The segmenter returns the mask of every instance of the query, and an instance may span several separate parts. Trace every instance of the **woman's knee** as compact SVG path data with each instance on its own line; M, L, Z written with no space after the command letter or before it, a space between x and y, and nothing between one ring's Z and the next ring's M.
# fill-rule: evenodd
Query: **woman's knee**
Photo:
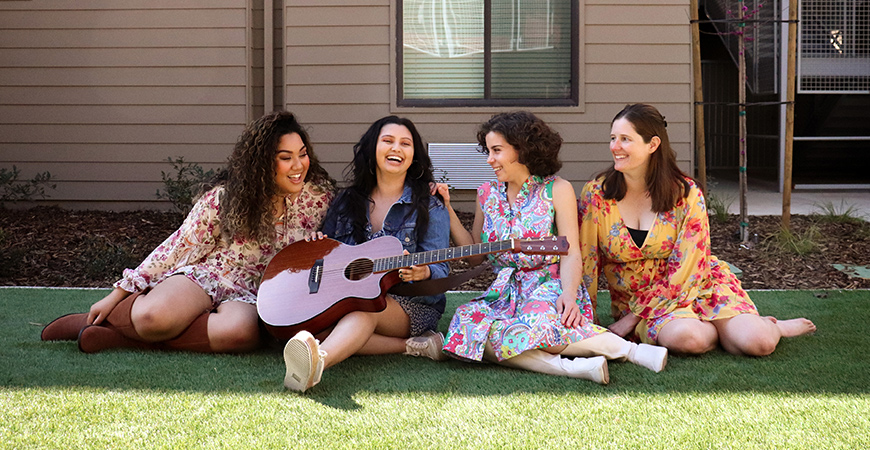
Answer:
M758 333L753 336L747 336L739 350L743 354L751 356L768 356L774 352L780 339L772 333Z
M155 335L159 336L163 335L172 330L174 323L173 317L161 308L155 308L144 302L142 305L136 305L131 312L131 320L137 332L144 337Z
M718 342L718 336L715 328L710 324L699 321L679 323L672 322L664 326L659 333L657 341L658 344L667 348L673 352L691 354L701 354L714 350Z
M776 349L781 335L775 325L765 319L755 315L743 314L724 321L719 333L723 348L732 353L753 356L768 356Z

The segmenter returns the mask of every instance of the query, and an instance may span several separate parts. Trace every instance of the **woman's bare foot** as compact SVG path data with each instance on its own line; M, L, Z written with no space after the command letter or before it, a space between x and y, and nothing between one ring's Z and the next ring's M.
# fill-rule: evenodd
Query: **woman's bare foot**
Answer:
M631 314L627 314L609 326L608 329L613 333L624 338L634 332L637 325L640 321L640 317Z
M810 320L803 318L797 318L795 319L774 321L775 323L780 330L782 337L794 337L814 333L816 330L816 326Z

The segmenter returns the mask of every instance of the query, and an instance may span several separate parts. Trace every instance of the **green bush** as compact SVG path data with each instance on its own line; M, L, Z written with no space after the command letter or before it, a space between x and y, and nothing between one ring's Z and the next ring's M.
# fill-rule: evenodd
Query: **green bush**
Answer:
M13 276L18 268L22 267L24 263L24 258L27 254L25 250L23 249L13 247L9 239L9 233L4 229L0 227L0 278L5 278Z
M718 196L711 191L706 195L708 215L719 223L726 223L728 220L730 215L729 210L734 201L732 197Z
M46 188L52 189L56 189L56 184L50 184L51 176L48 171L36 174L33 179L27 181L19 180L20 171L14 164L11 171L5 168L0 168L0 204L7 201L31 201L36 195L44 199L47 197Z
M82 244L83 250L80 256L80 262L84 268L87 275L92 278L113 281L118 279L125 268L136 267L140 262L134 253L136 241L131 238L122 243L111 242L107 237L100 235L87 236Z
M842 199L839 206L830 201L822 204L816 204L814 205L818 212L814 212L813 216L821 222L836 223L863 224L865 221L857 206L853 205L847 205Z
M206 171L199 165L195 163L186 163L183 157L178 157L174 160L170 157L166 160L171 164L175 172L174 174L161 171L161 175L165 191L157 190L156 198L169 200L177 212L186 216L192 208L194 200L203 183L217 175L221 169L210 169Z
M816 252L819 246L818 241L821 236L821 232L817 226L813 225L802 232L782 228L777 232L772 234L765 239L765 244L767 249L772 249L781 252L794 254L800 256Z

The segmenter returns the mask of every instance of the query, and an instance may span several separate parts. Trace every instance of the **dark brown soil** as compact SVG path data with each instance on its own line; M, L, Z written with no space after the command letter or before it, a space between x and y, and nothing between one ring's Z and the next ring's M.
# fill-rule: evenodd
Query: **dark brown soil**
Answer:
M93 211L70 211L52 207L40 207L31 209L0 209L0 285L25 286L54 286L107 287L118 278L125 267L135 267L154 248L178 227L181 217L173 213L154 211L115 212ZM791 216L792 229L801 234L813 226L819 229L816 251L801 256L772 248L770 236L780 228L781 218L777 216L760 216L750 218L750 233L758 234L758 243L745 249L736 238L739 220L733 215L726 224L711 220L713 254L741 269L743 286L748 289L841 289L870 288L870 280L849 277L833 268L830 264L870 265L870 226L865 222L852 223L827 222L816 216ZM460 289L481 290L491 281L491 276L482 276L463 285ZM463 262L453 262L454 270L461 271L468 267ZM461 214L466 221L470 221L470 214Z

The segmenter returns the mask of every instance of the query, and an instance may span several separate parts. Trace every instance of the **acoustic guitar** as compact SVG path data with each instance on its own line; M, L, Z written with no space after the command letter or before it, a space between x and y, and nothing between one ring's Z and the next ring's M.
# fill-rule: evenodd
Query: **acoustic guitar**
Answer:
M385 236L354 246L327 238L319 240L295 242L277 253L267 266L258 291L257 302L258 313L268 332L279 341L286 341L302 329L316 334L332 326L343 316L353 311L379 312L386 308L385 293L393 286L399 283L398 269L447 261L473 256L509 251L530 254L567 254L569 243L563 235L540 239L524 240L513 239L448 248L404 255L401 242L393 236Z

